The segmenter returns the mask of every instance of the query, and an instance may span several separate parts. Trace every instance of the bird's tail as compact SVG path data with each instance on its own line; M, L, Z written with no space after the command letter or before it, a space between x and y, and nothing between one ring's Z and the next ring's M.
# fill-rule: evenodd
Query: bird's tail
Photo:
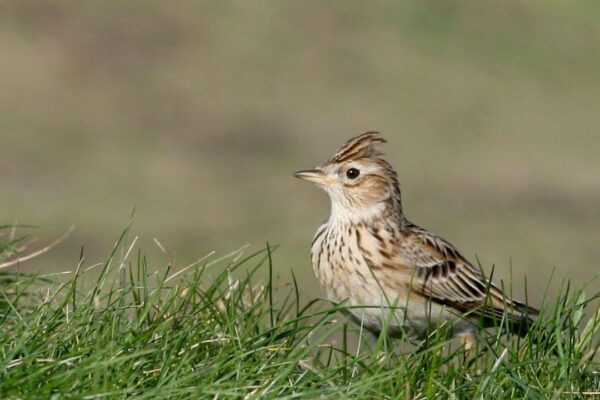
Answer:
M481 313L486 320L485 325L489 327L498 327L523 337L529 332L540 314L539 310L520 301L509 298L496 286L490 283L485 304Z
M504 312L507 317L508 328L510 332L518 335L522 337L528 333L538 317L540 312L539 310L524 303L516 300L511 300L504 308Z

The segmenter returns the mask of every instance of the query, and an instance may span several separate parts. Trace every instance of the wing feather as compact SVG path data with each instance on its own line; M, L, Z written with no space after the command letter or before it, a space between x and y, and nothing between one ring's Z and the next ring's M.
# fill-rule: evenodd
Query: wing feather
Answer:
M501 319L506 311L509 311L508 316L512 321L521 321L525 316L535 315L536 310L518 302L506 298L501 290L496 286L462 256L451 244L421 228L411 225L409 230L398 247L392 254L393 259L391 263L397 271L406 274L405 282L410 282L411 290L427 297L439 303L448 305L462 312L467 312L476 317L481 317L485 319ZM363 252L364 257L370 262L369 252Z

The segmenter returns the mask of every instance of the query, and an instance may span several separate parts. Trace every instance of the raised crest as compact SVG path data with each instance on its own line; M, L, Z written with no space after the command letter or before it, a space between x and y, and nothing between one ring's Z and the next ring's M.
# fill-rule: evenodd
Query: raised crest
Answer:
M377 157L384 154L378 149L378 145L386 142L379 132L373 131L369 131L350 139L342 145L340 149L329 159L329 162L335 163L353 160L357 160L362 158Z

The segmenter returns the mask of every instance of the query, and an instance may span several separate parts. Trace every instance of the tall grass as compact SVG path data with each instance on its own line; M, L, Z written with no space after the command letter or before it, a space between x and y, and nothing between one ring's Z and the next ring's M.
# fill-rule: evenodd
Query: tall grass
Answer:
M384 335L376 339L338 316L343 307L318 300L304 302L292 273L288 285L274 285L272 247L246 256L241 251L216 260L204 259L178 270L169 265L153 267L125 231L104 264L87 266L83 253L74 270L61 277L3 272L0 285L0 397L9 399L86 398L379 398L452 398L456 399L497 398L589 398L600 393L600 379L594 357L598 349L597 333L600 328L600 314L595 308L587 319L584 311L591 308L583 290L572 291L566 285L560 293L548 293L541 317L526 338L502 337L492 332L482 336L478 350L467 352L447 339L442 330L434 331L425 341L391 340ZM12 247L4 241L2 251ZM263 284L257 277L269 276Z

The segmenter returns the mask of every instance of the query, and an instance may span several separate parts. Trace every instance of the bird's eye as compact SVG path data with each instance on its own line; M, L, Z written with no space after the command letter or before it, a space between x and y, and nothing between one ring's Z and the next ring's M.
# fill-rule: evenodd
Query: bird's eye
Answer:
M355 168L351 168L346 171L346 176L350 179L354 179L358 177L360 173L361 172L357 169Z

